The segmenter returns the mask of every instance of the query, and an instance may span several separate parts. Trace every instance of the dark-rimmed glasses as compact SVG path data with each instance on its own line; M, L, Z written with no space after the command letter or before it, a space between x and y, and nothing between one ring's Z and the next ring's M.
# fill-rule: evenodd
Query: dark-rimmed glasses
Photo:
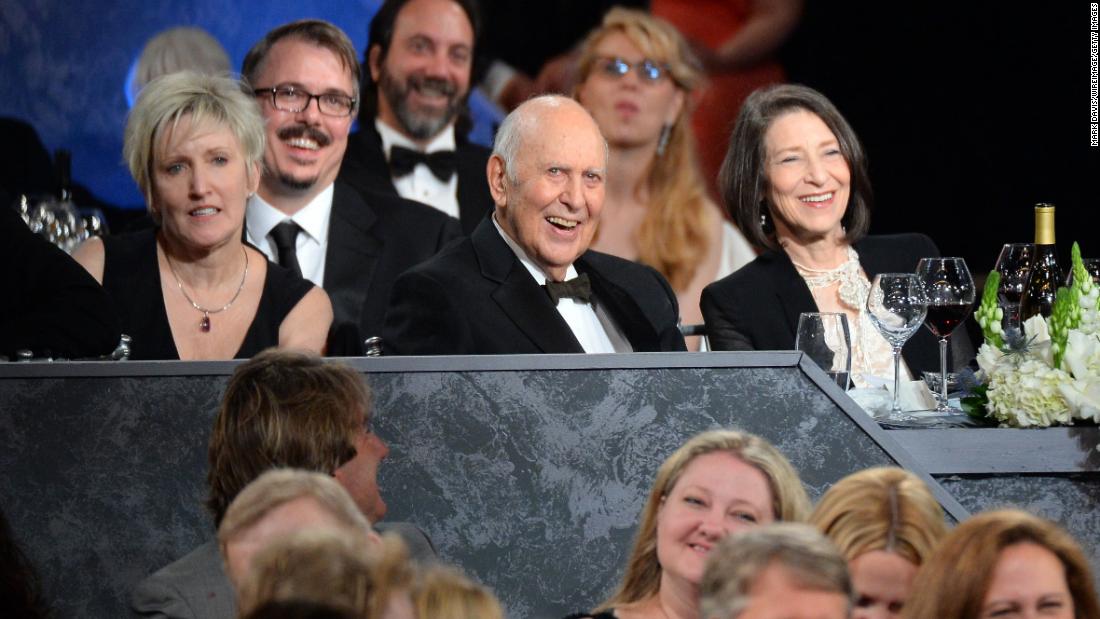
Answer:
M351 115L357 99L341 93L331 93L313 94L298 88L285 86L281 87L254 89L255 96L265 96L270 95L273 106L278 110L293 113L297 113L306 109L313 99L317 100L318 110L323 114L330 116L345 117Z
M668 74L669 68L665 65L649 59L645 59L636 63L631 63L619 57L601 57L598 62L605 74L615 78L623 77L633 68L637 71L638 77L647 82L657 82Z

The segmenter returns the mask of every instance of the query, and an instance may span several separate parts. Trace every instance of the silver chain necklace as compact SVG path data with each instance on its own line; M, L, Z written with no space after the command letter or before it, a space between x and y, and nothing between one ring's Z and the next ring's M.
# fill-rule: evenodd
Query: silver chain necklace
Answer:
M242 252L244 256L244 269L240 283L233 297L223 307L216 309L208 309L201 306L194 301L188 294L184 288L180 279L177 274L167 251L164 252L167 263L180 291L184 297L194 308L203 314L200 324L200 330L204 333L210 332L211 326L210 315L222 312L230 308L238 298L242 291L247 277L248 269L248 258L247 251L242 245Z

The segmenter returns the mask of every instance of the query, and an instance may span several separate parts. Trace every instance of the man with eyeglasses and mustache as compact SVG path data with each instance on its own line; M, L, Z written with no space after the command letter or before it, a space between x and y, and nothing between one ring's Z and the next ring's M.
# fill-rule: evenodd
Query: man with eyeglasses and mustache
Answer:
M459 119L463 116L470 89L479 18L472 0L387 0L372 20L364 62L369 70L364 87L359 131L351 137L341 177L365 187L419 201L460 220L463 232L469 235L494 207L483 177L490 150L467 141Z
M356 52L346 34L332 24L321 20L301 20L273 29L247 53L241 72L254 91L266 123L265 170L257 193L249 199L246 218L246 239L275 261L323 287L333 302L334 318L327 351L329 355L354 356L365 354L364 339L378 334L394 280L403 271L425 260L460 233L455 221L424 205L392 195L374 193L337 179L358 101L359 65Z

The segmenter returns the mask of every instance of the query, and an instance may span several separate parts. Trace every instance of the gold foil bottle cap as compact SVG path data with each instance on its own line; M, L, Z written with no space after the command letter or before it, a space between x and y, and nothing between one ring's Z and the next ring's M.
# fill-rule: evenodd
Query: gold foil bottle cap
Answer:
M1055 245L1055 233L1054 220L1055 206L1047 203L1040 203L1035 206L1035 244L1040 245Z

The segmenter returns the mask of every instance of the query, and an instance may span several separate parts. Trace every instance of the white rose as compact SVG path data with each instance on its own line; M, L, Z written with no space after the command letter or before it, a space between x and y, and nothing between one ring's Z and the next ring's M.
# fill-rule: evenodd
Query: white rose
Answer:
M1066 350L1063 359L1063 366L1077 379L1084 379L1100 376L1100 338L1095 334L1087 333L1074 329L1067 334Z
M1094 378L1090 380L1075 380L1070 383L1064 383L1059 386L1061 393L1074 417L1084 420L1090 420L1094 422L1100 422L1100 380Z

